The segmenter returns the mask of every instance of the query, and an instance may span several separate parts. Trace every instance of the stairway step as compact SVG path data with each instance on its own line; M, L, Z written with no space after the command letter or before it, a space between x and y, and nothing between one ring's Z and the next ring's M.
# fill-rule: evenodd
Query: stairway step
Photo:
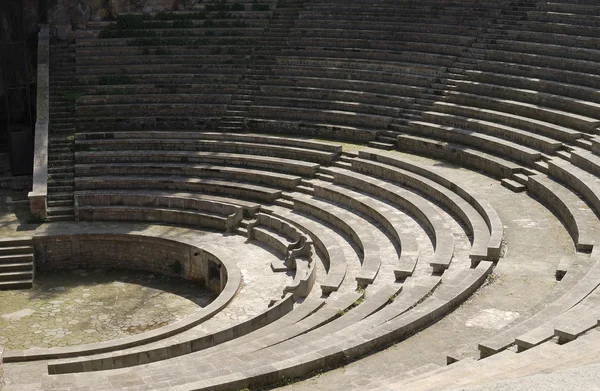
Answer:
M33 270L33 262L23 262L21 263L14 263L0 264L0 274L4 273L19 272L32 272Z
M47 212L48 216L56 216L69 215L73 215L74 213L74 208L70 206L63 206L59 207L48 207Z
M392 150L396 147L394 146L396 145L388 143L379 141L371 141L367 143L369 147L387 150Z
M68 200L72 200L73 198L73 193L71 192L49 192L48 195L48 199L49 201Z
M513 191L514 192L522 192L526 190L526 186L514 180L506 178L505 178L501 180L501 185Z
M68 215L52 216L48 216L47 220L49 221L47 222L51 222L70 221L74 221L75 219L74 213L73 215Z
M21 254L1 255L0 258L0 264L8 264L21 263L32 262L33 260L33 252L26 254Z
M511 179L523 185L526 185L528 181L528 176L522 173L517 173L513 174Z
M72 199L66 199L68 200L63 200L47 201L47 206L50 207L64 207L68 206L70 207L74 207L74 200Z
M275 205L283 207L292 209L293 207L293 202L291 201L280 198L278 199L277 199L273 202Z
M23 279L25 280L7 281L0 281L0 290L24 289L29 289L33 287L33 279Z
M29 245L16 245L10 246L0 247L0 256L9 255L31 254L33 253L33 248L30 243Z
M33 271L29 270L31 271L24 271L4 272L0 272L0 281L16 281L33 279Z

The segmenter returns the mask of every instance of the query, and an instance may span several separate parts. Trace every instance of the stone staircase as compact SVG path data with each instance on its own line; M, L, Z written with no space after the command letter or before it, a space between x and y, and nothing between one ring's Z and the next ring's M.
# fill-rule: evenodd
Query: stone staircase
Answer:
M51 88L50 99L50 115L48 171L48 220L53 221L74 220L74 203L73 199L74 183L74 156L72 147L75 130L74 123L74 110L77 93L74 87L75 61L75 44L71 42L60 42L51 44L50 71Z
M229 131L234 132L243 130L245 117L248 109L252 103L252 96L260 93L260 85L263 84L270 72L270 66L276 63L276 57L285 45L285 37L288 36L306 0L280 0L277 4L265 33L257 43L256 49L237 89L232 95L231 101L222 119L219 127L220 131Z
M26 289L33 287L34 271L34 266L33 245L31 236L30 237L14 238L0 239L0 290L11 289Z

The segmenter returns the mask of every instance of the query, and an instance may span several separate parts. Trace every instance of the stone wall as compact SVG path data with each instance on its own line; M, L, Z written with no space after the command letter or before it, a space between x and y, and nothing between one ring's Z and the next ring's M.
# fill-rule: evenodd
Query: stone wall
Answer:
M160 275L182 278L198 282L216 292L221 292L227 281L226 269L218 259L208 252L190 245L172 240L150 237L132 235L86 234L84 235L44 236L34 237L35 258L36 270L42 271L81 268L85 269L106 268L148 271ZM211 262L218 269L220 274L218 279L209 279Z

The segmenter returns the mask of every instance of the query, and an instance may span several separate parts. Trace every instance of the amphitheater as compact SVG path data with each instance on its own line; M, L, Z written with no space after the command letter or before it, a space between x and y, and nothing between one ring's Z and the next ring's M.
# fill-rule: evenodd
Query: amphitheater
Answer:
M3 221L0 253L0 324L13 324L0 331L4 390L212 390L276 389L293 390L600 390L600 247L600 98L600 5L598 0L220 0L204 0L184 11L123 13L114 20L92 21L65 39L56 39L47 26L39 33L37 113L33 183L28 207L41 223L26 231ZM128 323L137 332L39 345L31 342L34 328L4 321L25 318L33 313L6 314L7 294L26 294L46 272L66 271L83 276L100 268L135 271L191 282L211 300L161 324ZM49 317L61 311L60 300L43 307ZM57 333L78 321L76 307Z

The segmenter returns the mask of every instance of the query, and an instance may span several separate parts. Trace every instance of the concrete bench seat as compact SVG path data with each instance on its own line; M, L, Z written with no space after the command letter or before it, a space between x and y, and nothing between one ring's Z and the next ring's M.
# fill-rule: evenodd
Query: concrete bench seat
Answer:
M598 325L598 309L600 302L600 290L596 288L580 302L571 308L545 324L538 327L516 338L515 343L520 351L529 349L551 339L555 336L561 337L566 336L568 341L573 339L578 335ZM574 331L565 333L561 333L561 329L565 324Z
M112 131L88 133L76 133L75 140L125 139L150 137L158 139L170 139L174 138L191 139L231 141L259 143L302 148L313 150L337 153L342 153L342 145L330 142L312 140L303 138L288 136L284 137L260 134L248 133L214 132L196 132L174 131L154 131L150 130L144 131L118 131Z
M368 60L383 58L390 62L416 62L438 66L451 66L456 59L456 55L451 55L411 51L399 52L386 50L347 48L332 48L313 46L307 46L301 49L285 49L281 55L286 56L321 57L332 58L340 57L345 59Z
M319 164L297 160L258 155L235 154L214 152L168 151L142 151L137 150L131 151L76 152L75 156L77 165L100 165L152 162L157 163L172 164L182 162L187 162L193 164L211 164L243 167L287 173L288 174L312 177L319 168Z
M414 102L414 98L390 94L369 92L362 90L344 90L314 87L276 86L262 86L261 90L266 96L255 97L254 100L257 104L277 100L281 101L282 97L289 98L285 100L293 103L300 99L307 99L316 100L323 107L321 101L332 101L332 103L342 103L358 112L362 112L385 115L397 115L401 107L405 107ZM363 110L363 105L372 109L370 110Z
M337 37L330 34L325 37L305 36L299 37L293 36L288 38L288 44L294 47L310 46L328 48L351 48L355 50L367 49L372 50L384 50L392 52L412 51L416 52L442 54L457 56L461 54L467 48L459 43L449 42L440 43L428 41L424 42L415 40L411 36L411 40L393 40L381 38L376 40L370 40L362 38L357 38ZM475 40L471 37L471 41Z
M303 233L293 225L286 221L269 214L263 213L258 213L255 220L251 221L246 228L249 239L255 239L273 247L282 254L287 267L293 268L293 265L287 265L295 258L300 256L306 259L307 261L312 262L312 239Z
M95 205L91 206L80 206L76 208L76 215L79 220L90 220L133 221L156 222L209 228L221 231L231 231L234 227L231 222L225 217L194 210L160 207L101 205L102 206Z
M224 102L212 104L194 103L183 103L179 104L173 103L149 103L143 104L139 103L119 104L101 104L86 106L77 106L76 110L76 114L79 119L91 118L97 120L103 117L124 117L128 115L157 117L166 116L184 116L192 112L197 116L215 116L222 115L225 111L227 102L229 97L223 94Z
M472 35L474 31L474 27L469 25L445 24L438 22L433 26L429 23L419 23L419 21L407 21L401 24L381 21L376 22L362 21L328 20L325 28L321 21L307 18L300 18L295 25L295 29L292 30L292 34L296 34L298 30L306 30L306 34L325 34L329 31L334 30L342 34L353 34L354 31L368 33L373 32L377 38L377 34L396 34L401 36L407 33L428 35L432 34L441 35L449 35L468 36Z
M586 37L581 34L581 29L579 34L564 34L557 30L549 31L544 31L512 30L504 37L508 40L528 42L533 42L543 44L551 44L565 46L569 46L581 48L594 49L598 48L597 42L591 37Z
M172 138L130 138L77 140L76 145L80 144L81 148L100 149L108 151L129 151L144 150L167 151L214 152L244 154L259 154L274 157L312 161L317 163L330 164L336 156L336 152L330 152L283 145L257 143L240 141L219 140L198 138L194 139L178 139L175 132Z
M304 298L309 295L314 285L316 278L316 266L314 262L310 262L307 258L294 257L295 271L294 278L292 282L284 288L284 292L291 292L295 298Z
M507 99L499 99L481 95L466 93L455 91L447 91L447 97L448 101L462 105L471 105L492 110L505 111L512 114L520 115L544 121L553 122L559 125L572 128L583 132L592 133L594 128L600 123L598 119L588 117L561 110L546 107L535 104L528 103Z
M435 272L442 272L449 267L454 253L454 238L451 233L449 227L437 210L430 205L425 199L414 193L406 189L389 182L353 171L351 175L346 175L341 171L334 174L334 183L352 187L359 190L373 194L394 204L406 211L429 230L435 249L434 255L431 265Z
M85 95L79 98L77 102L78 107L77 111L78 115L87 115L91 114L89 110L99 109L99 114L102 115L104 106L113 107L116 105L123 105L134 109L141 105L148 104L166 103L173 104L192 104L196 105L203 103L212 105L225 104L229 103L231 99L231 93L218 94L204 93L195 93L191 91L187 91L180 93L160 93L156 92L152 93L124 95ZM110 110L107 112L113 112L122 109L118 106L117 110ZM83 110L82 106L90 106Z
M579 14L600 16L600 10L596 5L588 4L575 3L563 2L548 2L540 4L539 9L550 12L571 13Z
M272 80L276 80L280 83L285 80L287 82L292 83L296 80L300 81L302 77L312 78L316 84L314 88L322 87L320 83L326 79L336 79L341 81L349 78L357 83L361 83L360 91L365 91L370 84L361 82L369 82L374 83L379 87L373 93L380 92L382 88L386 88L390 85L396 84L402 86L418 86L425 87L431 79L431 76L399 71L395 72L386 69L376 70L348 68L338 63L331 64L321 64L321 66L310 66L276 65L271 67ZM345 86L342 90L349 90ZM407 93L411 91L412 89L407 89Z
M218 115L202 115L196 116L193 111L185 110L186 114L184 116L180 115L164 115L160 116L146 115L141 116L136 111L135 115L125 113L119 116L92 116L85 118L75 118L75 126L77 131L85 132L94 131L104 131L118 128L134 130L163 128L167 129L198 130L214 129L220 121L223 113L219 112Z
M590 49L557 44L552 44L532 42L515 42L508 40L497 40L496 47L502 50L509 50L522 51L528 53L560 57L566 57L573 60L596 61L600 60L600 51L596 49Z
M548 138L572 143L576 140L582 138L582 132L548 122L534 119L529 117L491 109L486 109L467 105L463 105L447 102L435 102L432 107L437 111L447 114L494 123L532 132Z
M529 194L538 199L550 209L559 219L569 233L578 251L589 252L598 241L597 237L600 229L598 223L598 219L582 200L575 194L555 181L541 175L528 176L527 189Z
M77 54L85 54L86 51L97 47L109 47L126 45L128 41L141 32L149 30L157 37L173 37L174 30L183 37L192 37L196 36L200 37L204 37L208 39L223 36L233 29L229 27L226 28L213 26L213 27L194 26L193 28L162 28L140 29L130 29L132 37L112 38L103 37L99 39L78 39L75 41ZM236 34L245 37L259 37L263 35L265 25L264 21L252 20L246 20L246 27L235 27ZM214 31L216 36L207 36L206 31Z
M528 12L529 25L530 24L534 23L538 31L540 30L539 25L542 24L551 26L552 30L550 31L561 31L560 28L555 26L565 25L576 29L580 27L584 29L586 36L590 35L587 29L592 29L597 30L595 27L600 19L600 17L584 14L562 13L558 13L534 10Z
M597 89L582 85L568 83L524 76L477 71L475 70L467 70L464 74L468 76L469 80L487 82L498 85L502 85L517 88L525 88L531 90L589 101L600 102L600 93Z
M220 85L233 84L237 86L237 82L239 82L241 75L232 74L225 69L223 73L216 72L219 69L214 69L215 72L206 72L200 74L184 72L184 69L180 69L180 72L174 73L128 73L126 83L114 84L100 84L106 80L102 80L102 76L93 75L83 76L78 76L78 80L88 88L92 90L98 86L108 89L114 90L122 88L124 89L140 87L144 85L153 85L157 88L162 88L173 85L176 86L190 84L210 85L214 87Z
M265 91L265 95L257 96L253 98L253 104L259 107L268 107L272 106L281 107L283 111L290 108L297 109L313 109L352 113L358 116L366 115L370 115L386 117L398 117L402 111L402 107L397 107L391 102L387 105L378 105L347 100L342 100L344 97L335 97L320 99L302 96L298 97L298 95L310 95L308 94L294 94L294 88L289 88L290 93L289 95L284 92L278 96L272 95ZM404 107L409 106L405 102Z
M100 175L159 175L163 176L172 175L178 175L191 177L223 179L245 181L286 189L293 189L300 184L302 177L268 171L236 167L210 165L206 164L201 165L185 163L181 164L175 163L120 163L98 164L75 164L75 175L88 177Z
M362 142L366 142L374 140L379 132L378 130L361 127L340 125L327 123L309 123L305 121L299 121L279 119L270 119L258 118L259 113L252 115L248 113L244 122L248 129L259 132L278 134L286 134L293 133L308 137L326 138L329 139Z
M293 211L285 210L278 210L272 206L268 208L273 210L272 214L276 217L296 226L305 234L309 236L312 240L316 249L320 254L326 264L327 274L324 280L320 282L321 289L323 294L327 295L338 290L344 281L347 271L347 263L345 255L337 240L334 236L334 232L328 227L309 217Z
M483 120L432 111L422 113L423 121L448 126L452 126L460 129L471 130L495 137L512 141L524 146L549 154L553 154L558 150L562 148L562 143L554 139L516 128Z
M600 156L596 154L587 151L581 150L572 150L571 153L570 163L596 176L596 177L600 177Z
M139 64L135 66L123 68L122 75L150 75L154 74L159 75L164 75L177 73L188 74L200 74L204 73L209 74L231 74L239 76L245 68L244 62L238 59L224 60L211 55L205 63L187 64ZM76 70L78 77L94 77L97 79L103 76L110 76L114 75L114 66L101 66L97 65L93 66L80 67ZM225 64L219 61L227 61Z
M82 190L114 190L137 189L164 190L191 191L237 197L264 202L272 202L281 196L281 190L255 185L245 183L220 180L195 178L176 176L96 176L92 177L75 177L75 189L79 191Z
M450 126L446 126L428 122L420 121L411 121L406 129L407 133L416 135L420 137L439 139L469 146L484 151L491 153L496 153L501 156L529 165L541 159L541 153L533 149L496 137Z
M511 63L522 65L541 67L545 67L554 69L593 74L598 74L596 61L590 61L582 59L577 59L561 56L553 56L549 54L539 53L534 53L522 51L512 51L509 49L501 50L497 48L488 48L482 49L478 52L485 56L484 64L488 61Z
M482 358L496 353L515 343L515 339L545 324L546 324L575 306L591 293L597 289L600 281L600 265L598 262L598 251L592 250L592 266L584 276L570 289L566 293L534 315L503 332L489 339L479 343L478 348ZM553 334L554 330L553 328L550 333Z
M84 133L76 133L75 138L76 142L92 141L97 140L120 140L129 141L133 139L146 138L151 138L159 140L169 140L178 139L195 141L199 140L204 141L242 142L269 145L273 147L290 147L325 154L329 153L334 154L339 154L343 150L340 144L297 137L281 136L247 133L213 132L190 132L174 130L172 131L167 130L155 131L151 130L143 131L128 131L118 130L116 131L111 131Z
M300 91L305 90L324 93L328 90L334 90L339 92L352 93L367 93L389 95L396 97L414 97L423 91L423 86L416 86L409 84L411 80L407 78L399 83L391 83L380 80L362 80L358 78L349 78L346 70L344 78L332 78L326 77L325 70L320 70L309 76L293 75L285 75L285 79L269 80L269 84L274 85L265 85L261 86L261 91L268 92L274 88L294 87ZM379 76L376 71L370 71L375 73L378 78ZM284 80L286 84L283 84Z
M597 289L593 293L595 298L592 302L584 299L587 306L582 307L577 313L573 310L579 306L579 305L565 314L565 320L561 315L561 321L556 324L554 328L554 336L559 338L559 341L563 343L573 341L579 336L592 329L598 326L600 315L597 304ZM590 308L589 304L594 305Z
M157 42L156 48L151 46L137 49L137 53L126 54L116 53L111 53L112 48L108 48L104 51L104 55L99 56L90 54L78 57L77 66L81 68L94 66L101 62L105 66L109 65L127 67L134 67L142 64L146 65L155 64L180 64L184 65L208 63L213 62L212 56L227 62L235 59L238 61L251 53L253 48L247 42L245 46L229 45L220 46L219 53L227 53L225 54L214 54L213 47L208 45L195 47L191 50L186 47L176 46L172 47L166 39L165 42ZM154 54L159 48L164 50L165 45L171 53L167 56L162 54Z
M549 175L562 183L582 196L584 200L588 203L593 211L600 216L600 179L596 176L562 159L555 158L548 161Z
M567 97L560 95L534 90L519 88L509 87L501 85L463 80L455 80L451 81L456 85L457 90L471 93L481 95L503 99L514 100L525 103L529 103L557 109L584 116L595 118L600 107L599 103L593 102L588 99L580 99Z
M335 39L370 40L374 40L397 41L405 39L407 33L410 33L410 39L414 42L419 42L440 43L466 46L473 42L472 31L467 29L464 35L460 35L455 31L444 31L436 28L434 31L423 31L423 26L418 27L410 26L403 24L395 31L376 29L375 25L370 29L359 29L355 28L349 29L345 29L335 28L335 24L332 28L312 27L303 33L297 29L292 30L291 37L314 38L325 38L330 37Z
M96 102L102 99L115 99L117 96L123 98L127 92L137 97L135 98L148 99L148 96L175 95L182 95L187 94L195 96L201 95L216 96L233 93L238 86L235 84L227 84L218 82L201 84L202 80L184 79L179 81L180 84L135 84L113 86L109 85L90 85L85 87L86 95L79 97L77 101L83 104L88 104L88 102Z
M582 69L567 69L559 67L549 67L550 64L540 65L530 65L519 63L511 63L500 60L496 61L486 60L478 64L478 70L493 73L498 73L531 78L533 79L540 78L547 80L568 84L593 88L599 88L600 84L600 76L593 71Z
M280 261L284 261L289 247L291 243L288 238L287 238L278 232L268 227L253 227L251 236L249 233L249 239L262 243L274 251L280 259ZM271 265L271 269L277 272L281 268L285 270L289 270L289 267L282 262L274 263L275 261Z
M299 336L296 338L305 338L308 343L315 343L321 339L342 332L348 327L376 313L381 309L386 307L389 304L390 300L401 292L402 288L402 284L387 284L380 287L374 292L366 296L362 302L358 305L329 322L318 327L310 330L303 336ZM293 349L299 342L295 339L288 339L276 345L277 350L282 351ZM248 356L255 352L249 352L243 356ZM267 347L274 347L275 343Z
M293 210L305 213L322 220L334 226L352 238L353 242L359 247L362 253L362 267L356 279L359 286L365 286L374 282L378 274L381 263L381 258L380 245L374 238L372 230L377 230L377 228L361 217L356 215L349 211L336 205L306 196L298 196L293 198Z
M340 314L349 313L353 311L357 301L362 299L365 294L357 292L348 292L334 298L330 298L322 302L322 305L311 313L306 310L300 312L304 314L303 318L296 316L295 311L279 320L260 329L253 333L246 336L237 345L232 343L236 340L224 344L224 349L210 349L206 351L206 358L212 360L221 360L226 356L238 358L255 352L259 352L270 347L286 341L292 340L320 327L340 317ZM287 318L294 318L294 322Z
M338 19L330 18L326 20L321 19L319 15L307 14L298 20L295 27L304 29L321 28L325 26L338 29L349 29L391 31L396 31L404 26L411 31L438 31L441 33L452 33L454 30L457 33L472 30L478 27L488 25L490 21L480 18L463 18L459 20L455 18L437 19L433 24L431 16L418 16L406 17L400 24L396 21L356 19L351 20L339 18Z
M280 56L276 58L277 65L310 66L317 67L321 66L328 67L334 67L348 69L354 69L391 72L412 73L422 75L436 76L445 72L445 67L422 63L410 62L402 62L386 60L362 59L338 57L331 56L327 57L314 57L302 55L292 56L288 54L285 56Z
M427 156L441 158L453 162L458 162L463 166L467 166L484 172L489 175L499 178L504 178L511 177L513 173L523 172L523 167L517 164L490 154L461 145L442 141L438 141L410 135L397 135L397 148L401 151L407 151Z
M470 257L475 265L480 259L487 259L488 250L487 248L490 237L490 232L482 216L465 200L456 194L428 179L400 168L394 167L384 163L360 159L353 159L352 167L355 171L372 175L383 179L392 181L426 194L442 204L458 215L466 226L468 230L467 234L472 235L472 248L470 253ZM381 155L379 160L386 161Z
M396 279L404 279L412 275L419 258L419 247L415 237L411 233L403 223L400 216L401 212L395 210L388 205L369 196L346 188L330 184L315 184L313 186L315 196L333 201L338 202L369 217L385 228L387 234L393 238L398 258L395 264L394 272ZM339 175L352 176L353 172L345 170L336 170L334 177Z
M78 201L77 205L87 205L91 203L93 205L114 205L151 206L169 206L173 205L182 208L186 208L190 205L202 205L202 201L213 210L218 211L222 210L226 214L230 214L234 212L229 213L230 208L241 208L243 211L243 215L251 216L255 216L261 207L260 203L253 202L237 198L172 191L146 190L96 190L92 191L75 191L74 196Z
M374 128L387 128L393 117L368 114L359 114L354 112L337 110L318 109L278 106L266 106L252 105L248 111L248 116L266 119L287 120L306 121L318 123L324 123Z

